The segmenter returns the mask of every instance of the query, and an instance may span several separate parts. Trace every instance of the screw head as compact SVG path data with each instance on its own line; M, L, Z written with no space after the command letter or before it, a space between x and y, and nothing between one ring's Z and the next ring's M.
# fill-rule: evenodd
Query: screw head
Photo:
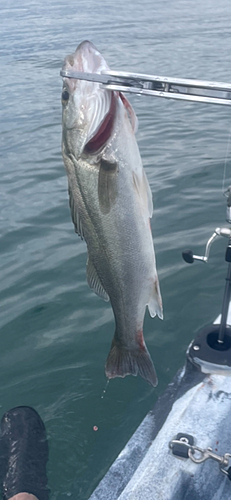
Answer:
M180 439L180 441L184 443L189 444L189 439L188 441L187 437L182 436Z

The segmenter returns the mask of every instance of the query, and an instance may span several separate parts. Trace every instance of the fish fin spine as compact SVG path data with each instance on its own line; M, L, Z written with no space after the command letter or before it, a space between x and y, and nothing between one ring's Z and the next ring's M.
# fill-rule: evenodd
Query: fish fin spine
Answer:
M128 375L138 376L137 374L149 382L152 386L156 387L158 383L156 372L152 360L143 340L143 336L141 331L141 335L137 339L137 348L129 349L113 338L112 345L106 361L105 372L108 379L119 377L123 378Z

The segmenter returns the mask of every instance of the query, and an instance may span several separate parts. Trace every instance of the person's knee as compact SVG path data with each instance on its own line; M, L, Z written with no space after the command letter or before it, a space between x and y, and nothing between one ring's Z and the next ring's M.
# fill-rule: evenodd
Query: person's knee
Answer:
M21 493L18 493L9 499L7 500L40 500L37 497L30 493L23 492L19 492Z

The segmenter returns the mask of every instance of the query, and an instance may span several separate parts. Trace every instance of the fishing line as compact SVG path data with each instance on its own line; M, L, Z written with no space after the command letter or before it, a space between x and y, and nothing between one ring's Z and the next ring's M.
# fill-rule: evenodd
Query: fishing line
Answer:
M105 387L101 396L101 399L103 399L107 389L109 382L109 378L106 383Z
M231 126L230 128L229 135L227 143L226 153L224 165L223 179L222 184L222 192L225 196L226 191L225 188L225 184L227 168L228 157L230 150L231 132Z

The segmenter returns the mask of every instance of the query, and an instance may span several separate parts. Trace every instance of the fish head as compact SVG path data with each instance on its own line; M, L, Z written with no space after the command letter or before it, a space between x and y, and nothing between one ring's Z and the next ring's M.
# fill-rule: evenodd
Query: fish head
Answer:
M63 125L63 141L64 149L75 156L76 159L80 158L84 153L98 153L107 142L112 132L113 126L113 117L115 113L116 100L114 92L101 88L99 83L63 77L63 84L62 97L63 115L62 119ZM92 43L88 41L84 41L79 45L74 53L66 57L62 70L92 73L101 73L109 69L109 68L104 58Z

